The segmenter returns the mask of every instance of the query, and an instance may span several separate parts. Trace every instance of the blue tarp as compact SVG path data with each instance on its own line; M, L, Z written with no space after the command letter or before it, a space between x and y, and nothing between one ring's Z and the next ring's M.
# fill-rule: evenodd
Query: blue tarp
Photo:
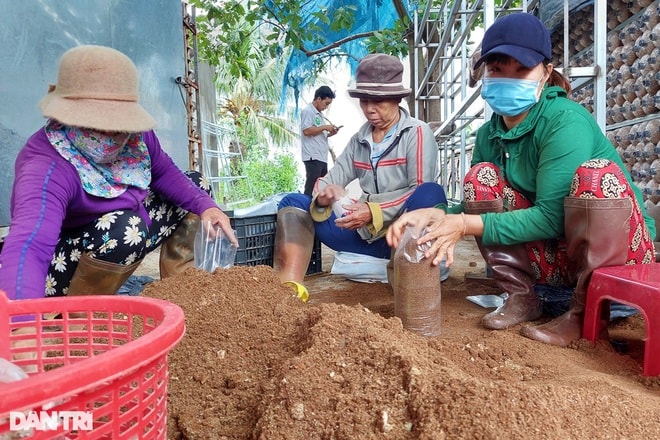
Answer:
M322 37L320 43L309 41L304 44L305 49L309 51L325 47L344 38L361 33L388 29L392 28L398 19L397 13L391 0L308 0L302 6L301 17L303 17L303 27L313 24L321 29L316 35ZM285 103L289 88L293 90L297 106L299 96L302 89L311 76L313 69L313 58L308 57L303 51L295 50L289 58L284 75L281 102ZM346 62L350 67L353 73L356 69L360 59L368 53L363 39L349 41L334 49L316 57L332 57L338 62ZM337 8L351 6L355 6L355 25L350 29L334 31L329 28ZM312 13L327 9L327 15L330 19L330 23L318 22ZM416 7L416 2L405 1L409 16ZM269 7L274 8L273 0L267 0Z
M151 277L147 276L141 276L131 275L123 285L119 289L116 294L120 295L139 296L143 290L145 285L155 281L155 279Z
M552 33L563 21L563 16L564 0L545 0L540 2L539 11L539 19ZM568 3L569 11L576 12L595 2L592 0L569 0Z
M393 2L389 0L308 0L301 6L302 27L312 24L320 28L316 36L321 37L319 42L308 41L304 43L305 50L312 51L324 47L352 35L393 28L398 18ZM281 101L283 106L286 101L287 95L292 89L297 104L301 90L312 75L314 60L298 49L290 55L284 74ZM363 39L349 41L336 48L314 57L330 57L339 62L347 63L354 74L360 59L368 53ZM551 32L563 22L563 6L564 0L545 0L539 3L539 18ZM338 31L331 30L330 25L337 9L345 6L355 6L355 25L350 29L345 29ZM569 0L569 10L574 12L594 3L594 0ZM313 14L326 8L330 23L319 22ZM409 17L417 10L418 1L404 1ZM277 13L273 0L267 0L268 6Z

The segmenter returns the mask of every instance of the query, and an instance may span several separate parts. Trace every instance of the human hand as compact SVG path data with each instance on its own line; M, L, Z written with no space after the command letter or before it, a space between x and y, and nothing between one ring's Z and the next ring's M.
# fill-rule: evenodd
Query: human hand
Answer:
M394 222L389 228L386 237L388 244L393 248L397 248L408 224L418 231L425 231L425 233L417 239L417 245L431 243L425 253L425 258L432 258L432 265L439 265L442 260L446 260L446 266L450 267L453 262L454 249L455 245L464 234L465 229L463 219L460 215L447 215L443 210L435 208L426 208L405 213Z
M371 211L367 203L354 203L352 204L348 204L342 205L346 212L345 215L335 220L336 226L352 230L358 229L372 222L373 219Z
M432 224L438 223L442 221L446 214L441 210L434 208L425 208L407 212L403 214L391 224L387 231L386 238L389 246L395 249L399 246L401 240L405 232L406 226L411 226L416 230L420 231L425 228L428 230Z
M317 205L322 207L330 205L336 200L338 200L346 194L346 191L344 187L334 184L332 184L325 187L318 192L316 200Z
M335 135L341 127L338 127L332 124L327 126L328 136L329 137Z
M442 222L436 222L427 227L426 234L419 239L418 243L430 242L431 246L425 253L426 258L433 258L433 265L439 265L441 261L446 260L446 266L449 267L453 264L455 245L467 232L467 224L464 214L457 215L455 214L446 215L443 210L436 209L444 214Z
M214 226L218 226L228 238L232 244L238 247L238 241L231 226L230 221L228 216L217 207L213 207L205 210L200 216L201 222L208 222Z

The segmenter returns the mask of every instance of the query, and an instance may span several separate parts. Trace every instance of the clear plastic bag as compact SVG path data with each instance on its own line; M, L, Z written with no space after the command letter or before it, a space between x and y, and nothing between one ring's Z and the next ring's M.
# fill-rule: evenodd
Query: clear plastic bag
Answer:
M210 272L214 272L217 268L226 269L233 267L238 247L234 245L218 226L211 225L210 222L200 222L195 238L194 253L195 266L200 269Z
M332 209L334 213L336 218L340 218L347 215L348 211L342 206L346 205L350 205L354 204L354 201L346 195L345 195L332 203Z
M419 263L425 258L424 254L431 246L433 242L427 242L419 245L415 242L418 238L426 234L426 228L422 229L421 232L416 232L412 226L407 225L399 247L402 249L403 255L409 263Z
M394 255L392 287L394 294L395 315L401 319L404 328L424 336L435 336L440 334L441 320L441 284L438 267L432 265L432 260L425 258L424 252L430 244L417 245L416 240L425 232L416 232L408 225Z
M8 383L17 381L29 378L28 377L27 373L20 367L9 361L3 358L0 358L0 383Z
M0 357L0 384L10 383L26 379L30 376L19 366L6 359ZM26 438L31 437L34 433L34 429L25 429L19 428L14 430L8 434L0 434L0 440L9 440ZM0 425L4 425L9 424L9 418L0 418ZM29 412L21 412L26 418Z

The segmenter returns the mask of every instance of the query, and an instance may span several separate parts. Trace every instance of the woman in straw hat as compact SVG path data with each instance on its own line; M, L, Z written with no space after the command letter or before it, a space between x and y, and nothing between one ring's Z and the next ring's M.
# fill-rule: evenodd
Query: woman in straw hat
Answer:
M421 210L402 216L388 232L387 240L394 246L399 242L406 224L425 226L429 232L420 241L436 240L426 254L438 263L446 256L448 264L453 261L453 248L463 235L474 235L485 260L492 269L495 282L508 296L503 305L483 317L482 326L491 329L504 329L539 319L544 313L557 317L537 326L525 325L520 329L523 336L557 346L565 346L581 337L588 281L594 269L601 266L650 263L654 261L653 238L655 234L655 223L646 213L641 192L633 182L620 157L587 110L567 97L571 84L549 63L552 53L549 33L542 23L531 14L515 13L499 18L484 34L481 55L475 67L485 64L481 93L495 114L478 131L470 169L464 179L464 202L447 213L439 209ZM573 298L561 308L554 307L566 287Z
M409 95L411 91L402 84L403 66L399 58L384 54L369 54L361 60L356 71L356 86L348 91L350 96L358 99L367 122L354 134L330 171L316 181L312 197L296 193L285 196L279 204L277 223L274 266L282 282L302 283L311 254L315 235L331 249L390 259L391 250L384 238L388 226L404 211L447 203L443 188L435 182L438 174L438 146L432 131L427 124L411 116L400 104L401 100ZM356 178L363 193L358 200L346 200L346 186Z
M217 226L236 243L229 220L202 186L203 179L199 173L184 174L162 149L154 132L155 120L138 104L138 75L135 65L126 55L109 47L86 45L68 50L61 58L57 81L40 103L41 112L49 121L30 137L16 159L15 176L11 201L11 225L0 256L0 288L12 299L24 299L52 296L90 294L114 294L136 268L143 257L162 243L161 275L169 275L191 264L196 215Z

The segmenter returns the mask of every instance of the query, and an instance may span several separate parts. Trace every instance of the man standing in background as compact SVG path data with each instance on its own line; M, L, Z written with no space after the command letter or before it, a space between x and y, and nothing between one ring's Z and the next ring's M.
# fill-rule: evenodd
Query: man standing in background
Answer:
M301 111L301 146L302 160L305 166L306 174L306 178L304 190L304 194L311 196L313 191L314 185L317 179L327 174L327 159L329 148L328 137L335 135L341 127L337 127L326 120L322 113L332 102L335 98L335 93L327 86L321 86L315 92L313 101Z

